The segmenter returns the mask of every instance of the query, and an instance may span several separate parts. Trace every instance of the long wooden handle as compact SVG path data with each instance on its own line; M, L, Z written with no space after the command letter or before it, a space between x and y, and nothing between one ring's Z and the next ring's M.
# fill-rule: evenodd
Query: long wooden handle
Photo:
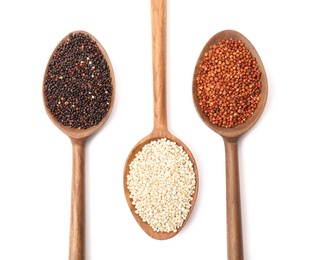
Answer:
M73 163L72 170L72 188L71 207L70 230L69 253L69 260L85 260L85 180L84 169L85 147L85 142L82 140L72 140Z
M162 128L167 129L167 121L166 98L166 20L167 14L166 10L167 6L166 0L151 0L152 40L152 49L153 71L153 80L154 102L154 128Z
M237 140L224 140L226 157L226 196L227 218L227 240L228 260L243 260L243 251L242 228L241 212L240 189L239 178L238 155L238 145Z

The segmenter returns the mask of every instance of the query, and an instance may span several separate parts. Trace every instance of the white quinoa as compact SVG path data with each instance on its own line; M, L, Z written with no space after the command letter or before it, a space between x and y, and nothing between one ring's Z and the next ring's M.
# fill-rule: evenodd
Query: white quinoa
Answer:
M129 166L129 173L127 176L127 185L132 203L136 209L135 213L139 215L143 221L148 223L155 232L176 232L183 224L190 210L191 206L192 197L195 191L196 183L196 178L192 162L190 160L188 154L184 151L182 146L177 145L176 143L165 138L161 138L150 142L143 146L142 150L137 153Z

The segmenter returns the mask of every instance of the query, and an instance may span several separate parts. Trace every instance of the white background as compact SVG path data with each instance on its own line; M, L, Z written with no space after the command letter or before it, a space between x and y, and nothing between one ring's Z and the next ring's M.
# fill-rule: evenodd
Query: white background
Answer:
M187 145L196 159L199 172L199 193L195 207L190 219L178 235L166 241L155 240L146 235L136 222L128 209L123 190L123 168L128 154L139 140L151 132L153 124L153 106L150 1L111 0L107 1L75 1L59 0L53 1L1 1L0 8L1 39L0 44L0 121L1 127L0 162L0 260L55 260L68 258L69 226L71 182L71 144L67 136L58 130L46 115L42 100L42 81L46 65L53 50L63 37L74 30L85 30L97 38L109 55L115 72L116 92L113 111L103 128L86 143L87 256L88 260L121 259L145 260L150 259L226 259L225 170L224 148L222 138L206 126L197 115L192 98L192 79L196 60L205 43L217 32L227 29L237 30L247 37L256 48L265 66L269 84L269 94L265 111L255 127L239 140L239 151L245 260L320 260L321 220L320 107L321 90L320 79L320 27L321 19L318 1L253 1L214 1L208 0L186 1L168 1L167 34L167 93L169 130Z

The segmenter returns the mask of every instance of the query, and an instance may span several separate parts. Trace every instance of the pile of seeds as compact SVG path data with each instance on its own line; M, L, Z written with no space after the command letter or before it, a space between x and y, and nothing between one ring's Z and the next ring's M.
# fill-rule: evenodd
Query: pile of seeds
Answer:
M223 127L230 128L243 123L252 115L257 106L260 99L259 95L261 91L261 73L256 63L256 59L254 58L241 40L232 38L222 41L215 45L210 46L209 51L204 56L199 67L199 72L196 79L199 102L200 108L213 124Z
M44 82L45 87L44 91L45 101L47 106L55 118L62 124L74 128L85 129L99 123L106 114L110 107L112 91L113 90L109 67L98 45L89 35L80 32L70 34L55 50L50 60Z
M191 206L192 197L195 191L196 183L196 178L193 167L193 163L191 162L187 153L179 146L176 143L165 138L161 138L150 142L143 146L142 150L136 154L129 166L129 173L127 176L127 185L133 205L135 205L136 213L141 217L143 221L148 223L155 232L177 232L177 229L181 227L190 210Z

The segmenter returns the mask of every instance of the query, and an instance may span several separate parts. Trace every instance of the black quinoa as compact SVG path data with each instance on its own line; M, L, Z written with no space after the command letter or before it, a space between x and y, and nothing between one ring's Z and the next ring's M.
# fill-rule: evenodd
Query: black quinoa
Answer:
M62 124L73 128L86 129L99 123L106 114L110 108L111 98L113 90L109 67L97 43L88 35L81 32L72 33L62 42L57 47L51 58L45 78L44 83L45 87L44 89L45 103L55 118Z

